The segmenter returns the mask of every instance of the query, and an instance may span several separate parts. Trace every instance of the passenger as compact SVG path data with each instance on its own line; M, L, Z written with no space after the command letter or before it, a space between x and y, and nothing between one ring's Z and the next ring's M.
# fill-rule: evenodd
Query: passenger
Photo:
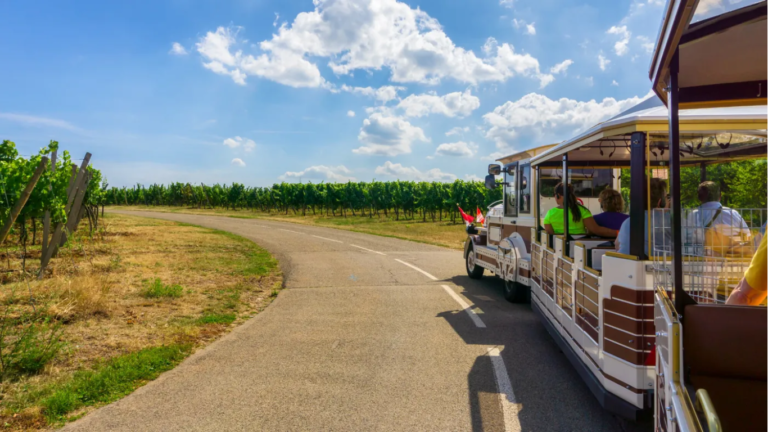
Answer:
M623 198L619 192L613 189L605 189L600 194L598 200L603 211L603 212L594 216L595 222L599 225L616 231L620 230L622 224L629 216L623 212L624 208Z
M671 226L669 218L669 213L663 210L654 210L652 214L654 241L655 249L667 248L671 248ZM650 201L653 209L663 209L667 206L666 199L666 194L667 186L664 180L656 178L651 178L649 187ZM622 224L617 238L615 244L616 250L620 253L628 255L630 251L629 237L630 237L630 218L627 218ZM644 250L646 255L648 255L648 234L647 230L648 222L648 201L643 200L646 209L645 213L644 232Z
M569 234L574 235L585 235L589 233L595 234L600 236L614 238L618 231L599 226L588 209L578 203L573 191L573 186L568 184L569 220ZM549 210L544 219L544 227L546 232L551 235L559 235L564 233L564 210L563 206L564 196L564 189L562 181L555 186L555 196L558 206Z
M726 302L729 305L750 305L754 306L759 305L765 300L768 281L767 262L768 257L766 251L766 236L763 236L758 248L752 259L750 266L746 271L743 278L731 294Z
M690 212L685 222L686 228L686 243L702 246L706 241L708 249L727 249L743 241L748 241L750 236L749 228L738 211L723 206L720 202L721 197L719 185L711 181L705 181L698 186L697 195L702 205ZM701 254L700 250L697 255Z

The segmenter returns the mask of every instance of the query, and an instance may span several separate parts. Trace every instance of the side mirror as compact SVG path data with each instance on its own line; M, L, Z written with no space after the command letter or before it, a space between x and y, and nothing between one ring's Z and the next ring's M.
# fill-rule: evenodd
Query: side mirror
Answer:
M490 164L488 167L488 174L491 175L496 176L501 174L501 166L497 164Z
M490 174L485 177L485 187L490 190L494 190L497 186L495 176L491 174Z

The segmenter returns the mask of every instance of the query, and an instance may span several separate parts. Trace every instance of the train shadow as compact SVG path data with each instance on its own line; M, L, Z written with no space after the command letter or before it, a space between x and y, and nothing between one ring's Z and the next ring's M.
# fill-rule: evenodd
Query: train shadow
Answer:
M445 319L466 344L498 348L511 383L518 412L520 430L579 431L649 430L647 426L629 423L604 411L567 359L554 342L528 304L511 304L503 298L503 282L497 278L487 276L477 281L464 276L457 276L450 279L474 305L474 309L487 328L477 328L464 311L458 310L441 312L436 316ZM478 357L468 375L469 403L473 432L506 430L498 387L491 358L487 353Z

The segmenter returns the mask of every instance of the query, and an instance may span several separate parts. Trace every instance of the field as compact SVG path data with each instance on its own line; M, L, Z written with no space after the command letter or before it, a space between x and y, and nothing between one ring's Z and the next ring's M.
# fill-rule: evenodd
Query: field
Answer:
M49 266L51 275L38 282L30 270L25 277L21 265L33 266L40 253L40 245L27 246L26 257L16 243L8 241L0 254L2 289L0 293L0 402L0 425L4 431L44 429L81 416L98 406L115 400L174 366L189 354L265 308L277 294L283 283L274 257L248 240L223 232L172 222L109 214L100 221L101 227L90 239L87 227L79 230ZM30 329L32 343L13 352L11 343L25 337L18 329ZM50 359L40 353L49 348Z
M215 215L239 218L255 218L328 227L353 231L420 242L455 249L462 249L466 235L463 223L458 222L454 223L447 219L447 215L442 221L432 221L428 216L426 223L419 217L412 219L406 219L402 217L399 221L392 217L386 217L382 214L374 217L347 214L348 217L315 215L309 213L305 216L291 211L287 214L283 213L254 211L248 210L200 209L191 207L163 206L111 206L107 209L142 210L176 213Z

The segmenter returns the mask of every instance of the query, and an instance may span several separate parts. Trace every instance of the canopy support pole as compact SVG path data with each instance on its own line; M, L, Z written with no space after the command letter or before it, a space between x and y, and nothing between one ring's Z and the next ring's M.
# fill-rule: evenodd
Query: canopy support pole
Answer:
M540 209L540 201L541 191L540 187L541 183L541 175L540 166L535 166L536 174L536 178L537 180L535 188L535 200L536 236L535 241L539 241L540 237L541 226Z
M563 256L569 256L569 203L568 182L569 184L568 169L568 156L566 152L562 158L563 164L563 205L564 213L563 211L564 218L563 241Z
M700 183L707 181L707 169L706 164L705 162L701 162L700 167Z
M631 134L630 161L630 215L634 216L629 219L630 234L629 241L629 253L641 259L646 255L644 245L645 241L646 221L638 216L644 214L645 204L647 197L647 185L645 168L646 164L646 134L643 132L635 132Z

